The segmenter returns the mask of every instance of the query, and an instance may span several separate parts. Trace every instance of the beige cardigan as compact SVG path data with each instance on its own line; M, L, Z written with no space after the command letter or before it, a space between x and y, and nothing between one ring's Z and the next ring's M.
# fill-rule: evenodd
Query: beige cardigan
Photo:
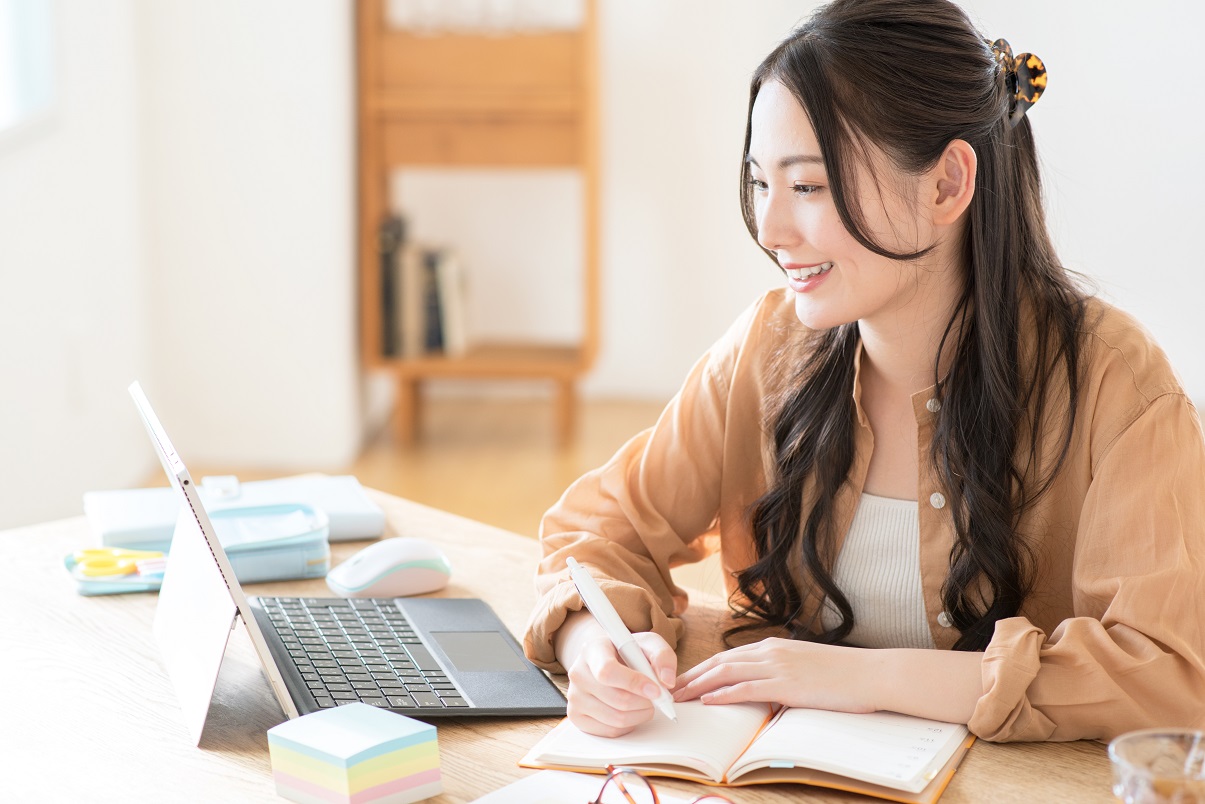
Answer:
M1096 300L1090 302L1077 426L1066 462L1048 493L1024 516L1019 529L1033 547L1037 565L1036 585L1019 616L999 622L982 661L983 693L968 726L987 740L1065 740L1108 737L1129 729L1159 725L1205 726L1205 443L1197 414L1164 355L1145 330L1123 313ZM582 606L563 564L570 554L592 570L633 631L654 630L676 646L688 595L671 581L669 569L719 549L729 593L733 591L731 573L751 564L753 548L745 510L765 489L767 444L763 422L770 385L770 357L783 348L805 348L790 294L774 290L745 312L697 364L654 427L632 438L608 463L573 483L540 526L544 555L535 578L540 596L524 641L529 658L549 670L563 672L553 653L552 638L568 613ZM934 414L931 389L912 398L919 430L920 570L929 625L937 649L950 649L958 636L943 613L940 595L955 531L928 458ZM873 443L869 426L859 403L854 468L836 503L836 533L847 533L865 479Z

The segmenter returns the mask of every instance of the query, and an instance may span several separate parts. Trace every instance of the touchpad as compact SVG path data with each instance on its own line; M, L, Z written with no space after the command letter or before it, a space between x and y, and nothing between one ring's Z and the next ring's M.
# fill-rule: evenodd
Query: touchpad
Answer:
M508 641L495 630L490 632L431 632L431 635L443 650L458 671L524 671L529 668L523 658L518 655Z

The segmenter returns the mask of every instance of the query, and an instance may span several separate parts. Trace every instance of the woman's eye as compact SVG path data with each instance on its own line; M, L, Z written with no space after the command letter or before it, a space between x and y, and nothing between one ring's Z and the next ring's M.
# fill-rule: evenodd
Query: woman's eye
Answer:
M809 196L819 191L823 188L819 185L803 183L793 183L791 186L791 191L798 196ZM752 177L748 177L747 182L755 192L762 193L768 192L769 186L767 181Z

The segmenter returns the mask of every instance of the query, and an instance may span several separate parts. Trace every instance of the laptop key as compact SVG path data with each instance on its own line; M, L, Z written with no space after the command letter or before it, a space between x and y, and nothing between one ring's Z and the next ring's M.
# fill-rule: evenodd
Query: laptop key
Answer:
M414 663L420 670L442 672L442 668L427 648L421 644L406 645L407 651Z
M355 691L335 691L331 693L331 697L337 700L348 700L352 701L360 699Z
M467 707L470 705L463 698L452 696L441 697L443 704L447 707Z
M361 698L359 702L386 709L391 708L389 703L385 698Z
M415 707L415 702L409 695L394 695L390 694L387 699L391 707L396 708L411 709Z
M440 698L432 693L415 692L410 694L418 705L425 708L442 708L444 705Z
M323 708L330 708L336 706L336 701L332 698L328 696L323 696L315 695L314 699L318 707Z

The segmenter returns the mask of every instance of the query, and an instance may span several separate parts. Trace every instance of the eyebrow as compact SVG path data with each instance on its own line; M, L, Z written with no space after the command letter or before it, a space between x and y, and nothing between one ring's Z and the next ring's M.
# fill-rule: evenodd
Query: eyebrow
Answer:
M777 164L779 169L785 169L800 164L818 164L823 165L823 157L816 155L807 155L799 154L785 157L779 160ZM746 153L745 162L754 166L761 167L755 158Z

